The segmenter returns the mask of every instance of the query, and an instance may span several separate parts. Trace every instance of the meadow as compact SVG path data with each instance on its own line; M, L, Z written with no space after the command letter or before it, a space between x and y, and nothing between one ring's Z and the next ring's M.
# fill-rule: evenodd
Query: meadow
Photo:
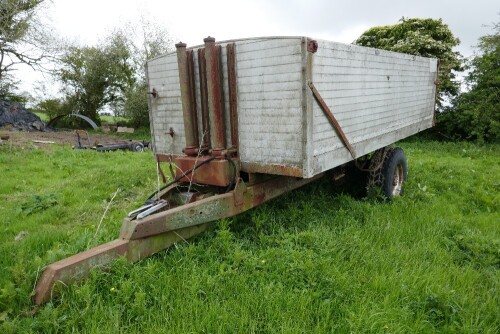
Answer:
M122 151L102 153L53 145L49 148L0 146L0 333L376 333L500 333L500 145L488 145L411 140L399 143L406 153L409 165L409 176L404 195L391 202L365 198L349 185L339 186L325 178L236 217L215 222L211 230L135 264L118 260L108 272L94 271L83 284L67 286L60 297L40 307L31 302L35 283L45 265L116 238L124 215L140 205L157 186L156 168L151 152L136 153Z

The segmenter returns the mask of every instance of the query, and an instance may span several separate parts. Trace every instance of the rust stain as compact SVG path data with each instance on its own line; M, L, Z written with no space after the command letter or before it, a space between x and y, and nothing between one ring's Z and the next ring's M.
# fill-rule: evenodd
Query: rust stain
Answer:
M316 40L308 39L307 42L307 51L311 53L313 53L317 52L318 48L318 42Z
M210 134L212 152L216 152L225 149L226 145L224 114L223 112L222 97L221 75L220 70L220 54L219 49L215 44L215 39L212 37L208 37L204 39L205 45L205 53L207 76L207 87L209 112Z
M58 282L62 282L66 284L80 280L87 276L89 271L95 267L107 266L115 259L120 256L125 255L128 247L129 240L115 240L96 247L89 250L51 264L47 266L44 272L38 281L35 290L34 303L41 304L49 301L52 297L54 285Z
M200 99L202 119L202 132L203 136L202 141L204 146L210 148L210 136L209 113L208 99L207 82L207 77L205 53L205 49L201 47L198 51L199 78L200 84Z
M194 78L191 76L194 75L192 60L192 51L186 51L186 43L178 43L175 45L177 50L178 70L180 83L182 104L183 115L185 134L186 144L185 153L189 155L196 155L194 148L198 148L198 134L196 112L196 105L194 96Z
M248 173L259 173L268 174L289 176L298 177L302 177L303 173L302 168L297 166L289 166L277 164L266 164L246 162L241 162L241 170Z
M239 173L239 164L237 159L232 159L236 166L236 175L235 177L231 164L226 160L214 160L200 167L190 174L181 179L180 182L193 182L199 184L204 184L225 187L229 185L232 181ZM176 174L176 178L182 177L185 173L187 171L199 164L209 159L208 157L179 157L174 160L177 167Z

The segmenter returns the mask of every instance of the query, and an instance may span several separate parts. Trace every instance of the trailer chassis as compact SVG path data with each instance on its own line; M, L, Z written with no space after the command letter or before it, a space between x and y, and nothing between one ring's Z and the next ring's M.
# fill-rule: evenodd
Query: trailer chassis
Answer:
M93 268L106 268L115 260L120 257L124 257L127 261L134 262L167 248L173 244L190 238L206 230L209 222L233 216L248 210L283 194L320 178L323 174L308 179L280 176L273 176L254 174L247 183L239 177L233 190L224 193L189 191L187 196L178 196L184 192L180 183L172 185L168 191L163 193L160 199L169 203L170 208L143 218L127 217L123 222L120 234L117 239L49 265L45 269L36 286L34 300L35 304L41 304L50 300L57 292L56 285L65 285L79 281L86 277ZM186 199L191 202L184 204L178 199Z

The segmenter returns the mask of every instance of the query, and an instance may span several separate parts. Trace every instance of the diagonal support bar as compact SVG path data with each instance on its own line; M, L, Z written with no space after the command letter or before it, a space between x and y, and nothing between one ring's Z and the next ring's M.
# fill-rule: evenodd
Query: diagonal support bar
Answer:
M356 159L356 154L352 146L348 140L340 125L336 119L328 106L321 96L320 94L314 85L312 81L309 81L308 84L313 93L314 96L320 105L325 114L339 135L343 143L350 153L353 159Z

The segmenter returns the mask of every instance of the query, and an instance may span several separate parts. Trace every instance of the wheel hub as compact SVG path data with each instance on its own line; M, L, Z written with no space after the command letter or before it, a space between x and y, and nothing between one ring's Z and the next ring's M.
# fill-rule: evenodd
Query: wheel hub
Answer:
M394 196L398 196L401 194L403 182L404 180L404 170L402 164L398 164L395 169L394 172L392 182L392 195Z

